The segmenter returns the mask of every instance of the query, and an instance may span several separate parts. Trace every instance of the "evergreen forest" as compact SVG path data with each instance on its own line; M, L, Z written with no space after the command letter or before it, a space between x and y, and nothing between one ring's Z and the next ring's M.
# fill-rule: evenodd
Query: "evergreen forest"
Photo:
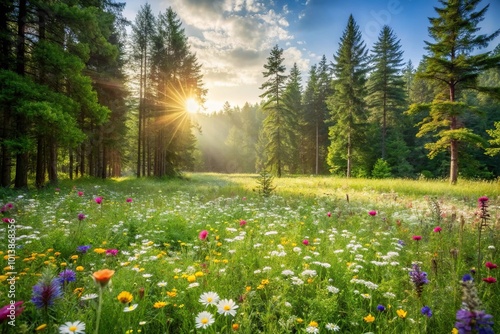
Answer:
M490 45L500 33L484 34L478 28L488 10L488 3L477 0L441 0L429 22L425 54L418 65L406 60L397 32L387 25L382 28L375 43L368 49L354 16L345 17L345 28L334 54L325 55L304 74L296 64L286 69L283 50L277 43L269 52L268 62L262 65L261 103L232 106L229 101L216 113L187 113L185 102L190 99L203 106L207 92L203 78L202 62L192 50L180 16L170 7L156 14L147 3L142 6L132 22L123 17L125 3L108 0L0 0L0 186L6 188L44 187L61 179L87 177L109 178L122 176L161 177L177 176L183 172L258 173L265 171L277 176L296 174L332 174L348 177L432 179L445 177L454 185L459 178L493 180L500 177L500 45Z

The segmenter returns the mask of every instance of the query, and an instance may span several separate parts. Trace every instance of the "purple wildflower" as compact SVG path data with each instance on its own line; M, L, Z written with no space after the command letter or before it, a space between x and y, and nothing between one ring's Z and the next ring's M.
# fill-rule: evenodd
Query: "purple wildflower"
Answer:
M52 279L45 277L40 280L37 284L33 286L32 291L32 296L31 300L35 305L39 309L43 308L47 308L53 305L56 299L60 298L62 295L62 291L61 287L60 280L56 278Z
M482 311L471 311L463 309L459 309L456 314L456 320L455 326L458 330L458 334L468 334L472 333L489 334L495 334L492 328L493 322L492 320L493 316Z
M470 274L466 274L462 277L462 281L464 282L468 281L472 281L473 279L471 275Z
M398 244L402 246L405 246L405 242L404 241L400 239L399 241L398 239Z
M377 306L377 310L381 312L384 312L386 309L386 307L380 304Z
M59 273L59 281L63 284L77 280L76 279L76 274L73 270L67 269L65 269L65 270Z
M84 254L88 252L87 251L92 247L89 245L82 245L77 247L77 251Z
M79 213L78 216L77 215L79 221L81 221L85 219L86 217L83 213Z
M420 297L422 292L423 292L423 287L424 285L429 283L429 281L427 277L427 273L420 270L420 268L418 264L413 264L412 266L413 270L409 273L410 277L410 281L415 285L415 287L418 297Z
M430 318L432 315L433 314L431 309L429 308L431 307L425 306L421 309L421 313L426 316Z

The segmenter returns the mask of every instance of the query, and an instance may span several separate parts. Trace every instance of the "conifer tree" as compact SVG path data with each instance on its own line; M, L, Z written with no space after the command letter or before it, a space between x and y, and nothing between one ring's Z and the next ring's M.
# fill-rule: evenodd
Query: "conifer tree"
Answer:
M276 45L272 49L268 58L268 62L263 66L266 70L263 74L267 80L259 88L265 91L259 96L264 99L263 108L267 114L264 123L264 130L267 140L265 144L265 148L268 160L264 163L280 178L283 171L285 143L287 136L289 116L284 100L284 94L287 76L284 74L285 70L283 54L283 50Z
M342 167L346 167L346 176L350 178L353 167L354 156L362 154L364 139L364 129L366 125L366 106L364 101L367 66L367 49L361 38L361 32L352 15L351 15L341 38L338 51L334 56L333 74L335 78L333 82L334 93L327 101L330 112L332 124L329 129L329 136L331 143L329 147L328 162L332 171L339 171Z
M458 177L458 163L460 148L459 144L464 142L475 143L481 146L485 140L465 125L465 117L475 110L459 99L464 89L472 89L499 94L499 89L480 87L477 80L480 73L499 64L500 56L490 56L489 52L478 53L477 50L488 46L489 42L500 34L500 29L489 35L478 34L479 29L478 25L484 18L489 6L478 9L480 0L440 0L442 7L436 7L437 17L429 18L430 24L429 33L435 42L425 42L428 53L425 57L426 67L424 72L419 75L425 79L439 82L441 89L432 102L427 104L415 104L410 107L409 113L417 113L424 110L429 114L419 124L420 130L417 136L422 136L428 133L436 134L437 141L425 144L429 152L429 157L434 158L440 151L450 150L450 162L449 179L451 184L456 184Z

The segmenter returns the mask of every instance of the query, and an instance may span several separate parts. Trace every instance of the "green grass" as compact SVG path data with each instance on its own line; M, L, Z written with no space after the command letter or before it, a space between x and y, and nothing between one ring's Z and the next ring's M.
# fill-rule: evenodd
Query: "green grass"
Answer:
M500 188L498 182L479 182L461 181L454 187L444 181L347 179L323 176L274 178L276 189L271 197L263 198L256 192L258 175L187 174L180 180L131 179L62 181L59 187L27 192L5 191L0 195L1 205L12 203L14 207L3 215L16 220L16 269L15 300L24 300L25 311L15 319L15 329L6 322L1 324L3 332L30 333L45 323L45 333L58 333L59 326L68 321L83 321L89 334L95 331L97 299L82 300L80 296L99 292L91 276L95 271L106 268L116 270L111 284L103 290L100 333L234 333L272 333L330 332L325 326L337 325L342 333L449 333L453 329L457 310L461 307L462 289L459 280L474 268L474 280L483 309L498 321L500 304L498 283L489 284L481 280L487 276L498 277L497 269L489 270L484 266L487 261L499 264L498 241L498 221L500 214ZM65 269L76 270L76 280L64 284L62 296L46 309L39 309L30 300L33 287L47 269L53 277ZM199 302L200 294L213 291L223 299L232 299L238 307L235 316L218 314L214 305L206 307ZM429 279L420 296L408 276L413 263L418 263ZM478 200L479 196L488 196L490 218L479 236ZM7 223L1 229L0 249L4 258L4 274L9 273ZM216 321L206 329L195 328L195 317L202 311L209 311ZM123 291L130 291L137 308L127 313L116 297ZM11 288L6 274L1 279L0 306L8 304L11 299L5 291ZM421 314L422 306L429 306L434 314L430 318ZM78 253L77 246L92 245L87 254ZM116 256L97 253L101 250L119 250ZM209 232L206 241L197 237L202 230ZM95 204L95 196L103 196L102 205ZM398 316L398 309L407 312L404 319ZM423 237L420 241L412 240L414 234ZM86 219L78 221L78 213L83 213ZM443 229L439 233L432 231L437 225ZM387 309L381 312L376 308L381 304ZM377 211L375 217L367 214L371 210Z

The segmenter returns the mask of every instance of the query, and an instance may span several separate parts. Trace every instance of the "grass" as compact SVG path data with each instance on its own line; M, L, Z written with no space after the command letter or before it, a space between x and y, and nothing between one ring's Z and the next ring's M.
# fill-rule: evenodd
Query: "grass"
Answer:
M500 197L499 182L461 182L453 187L445 181L379 180L292 176L274 179L276 189L273 196L263 199L256 191L258 175L187 174L183 179L161 180L140 180L132 179L63 181L58 188L24 192L6 191L0 195L0 205L12 203L14 207L3 214L16 220L15 263L9 262L8 224L1 225L0 249L4 257L0 306L23 299L25 310L15 318L15 328L6 320L0 325L5 333L33 333L38 329L47 333L59 333L60 326L66 322L82 321L88 334L95 332L99 298L88 298L101 292L91 276L104 267L115 271L111 281L102 291L99 333L326 333L338 328L343 333L450 333L456 324L456 313L462 306L462 276L472 271L482 309L498 321L500 306L498 283L486 283L482 278L497 277L497 269L487 269L486 262L499 263L498 228ZM76 278L61 285L62 294L47 308L31 302L34 286L43 279L49 281L69 268ZM199 298L208 291L236 304L233 315L218 314L216 305L202 305ZM489 219L479 235L478 199L487 195ZM429 282L420 286L410 280L409 272L414 271L413 263L427 273ZM206 324L206 328L196 328L196 317L203 311ZM133 300L117 299L121 292L129 292ZM431 318L421 313L425 305L432 310ZM83 245L92 246L85 254L76 249ZM16 270L14 285L8 273ZM208 237L200 239L200 231L206 231ZM102 205L94 200L102 195ZM5 293L14 289L15 297Z

